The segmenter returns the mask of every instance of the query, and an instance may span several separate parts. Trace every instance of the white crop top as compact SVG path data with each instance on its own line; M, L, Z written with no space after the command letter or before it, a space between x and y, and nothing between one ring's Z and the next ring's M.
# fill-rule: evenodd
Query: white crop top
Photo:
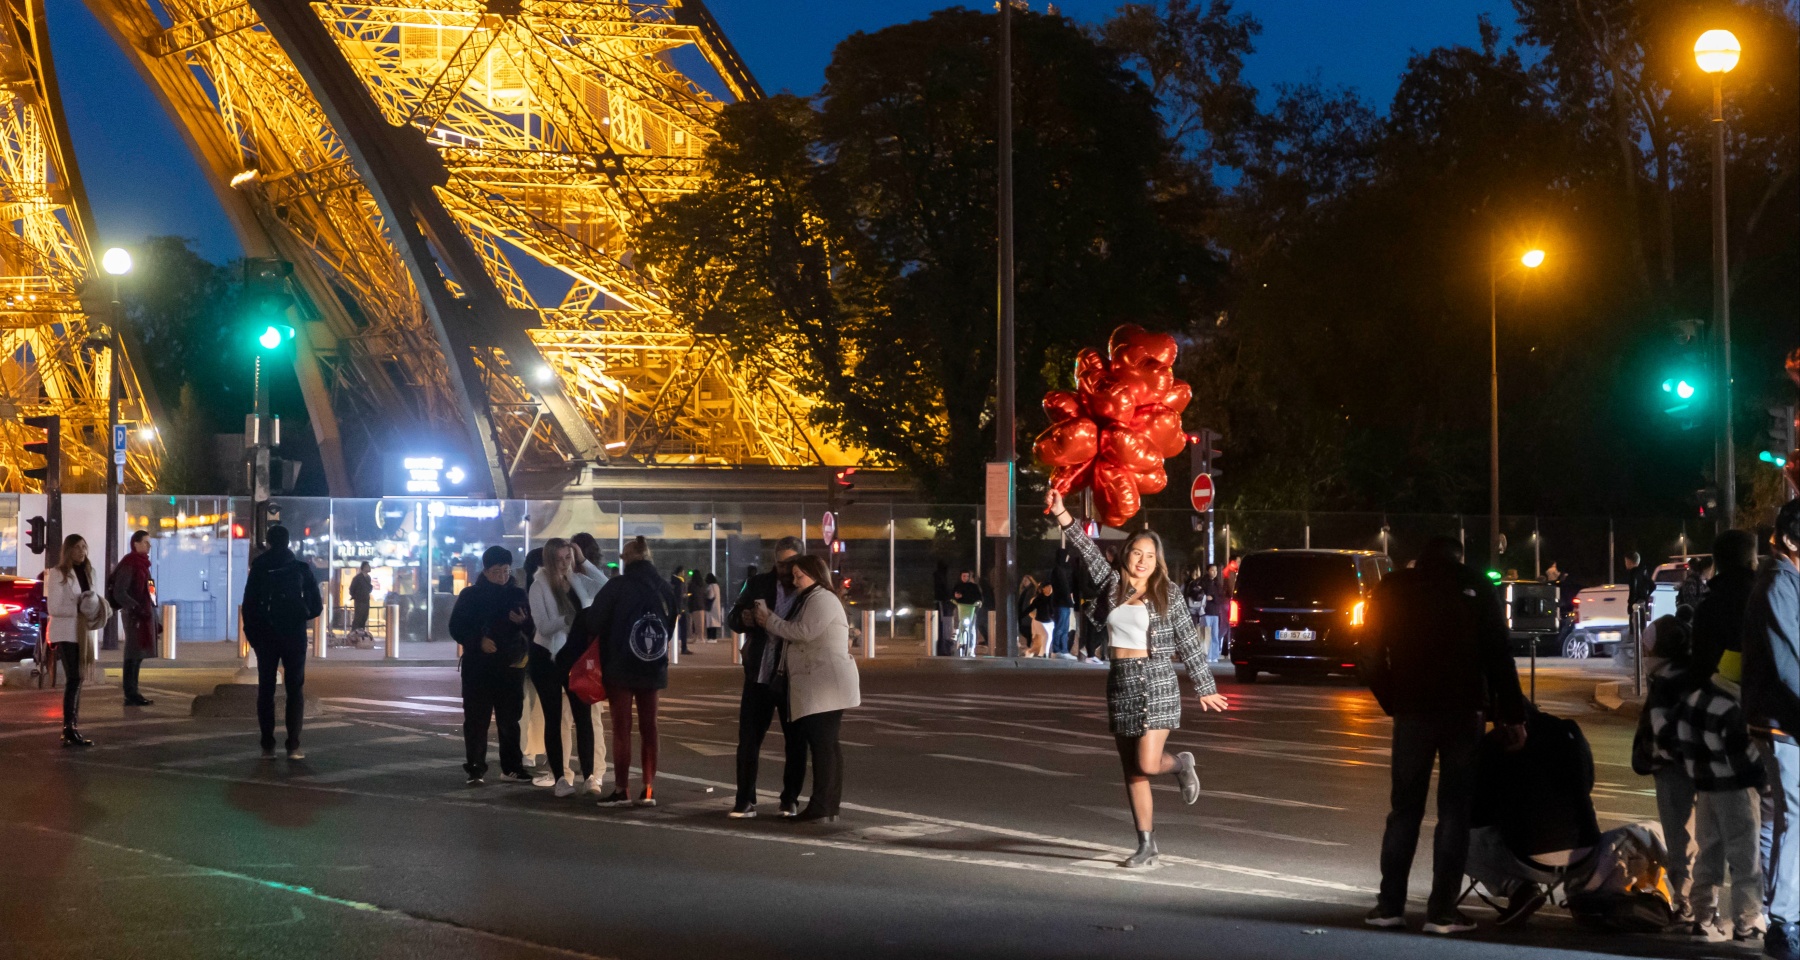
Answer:
M1107 621L1109 629L1109 647L1132 650L1148 650L1149 611L1145 604L1118 605L1109 614Z

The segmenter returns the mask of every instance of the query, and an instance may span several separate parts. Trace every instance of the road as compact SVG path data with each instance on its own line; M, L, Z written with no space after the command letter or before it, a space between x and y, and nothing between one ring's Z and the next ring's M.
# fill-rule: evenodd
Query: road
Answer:
M1166 865L1143 873L1118 867L1134 842L1104 715L1102 668L1075 665L895 660L864 666L864 704L845 720L846 816L835 825L729 820L738 674L711 649L676 668L664 709L657 809L608 809L520 784L462 785L456 675L451 668L313 663L307 687L324 708L306 735L307 761L261 763L251 720L189 718L188 697L230 677L220 669L146 669L156 706L124 713L114 685L91 697L84 729L99 745L83 752L58 748L54 693L0 690L0 800L11 814L0 827L0 957L63 958L831 958L932 957L1132 958L1754 956L1751 948L1589 932L1549 909L1521 930L1484 930L1458 942L1361 928L1378 878L1376 862L1387 791L1387 722L1366 692L1348 681L1222 683L1234 709L1205 719L1192 709L1171 743L1200 757L1205 791L1197 806L1182 807L1171 783L1158 785L1158 837ZM1540 673L1540 703L1582 720L1598 756L1602 825L1653 818L1653 792L1627 765L1630 724L1586 707L1594 672L1561 665ZM1428 840L1414 875L1415 900L1427 886ZM762 787L777 787L778 762L765 762ZM771 761L781 752L778 731L764 750Z

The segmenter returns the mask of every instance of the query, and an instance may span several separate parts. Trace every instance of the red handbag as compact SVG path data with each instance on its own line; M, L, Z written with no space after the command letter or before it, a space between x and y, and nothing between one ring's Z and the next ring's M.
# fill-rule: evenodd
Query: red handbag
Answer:
M604 685L600 654L600 642L595 638L571 668L568 683L568 690L583 702L592 705L605 701L607 697Z

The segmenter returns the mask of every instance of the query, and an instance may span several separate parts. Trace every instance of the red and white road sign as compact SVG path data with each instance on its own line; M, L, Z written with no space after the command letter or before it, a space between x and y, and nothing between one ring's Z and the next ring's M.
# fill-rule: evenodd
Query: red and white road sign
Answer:
M821 526L823 539L828 544L836 541L837 519L834 512L826 511L823 515Z
M1216 495L1216 488L1213 478L1208 474L1201 474L1195 478L1190 488L1190 501L1195 511L1205 513L1210 507Z

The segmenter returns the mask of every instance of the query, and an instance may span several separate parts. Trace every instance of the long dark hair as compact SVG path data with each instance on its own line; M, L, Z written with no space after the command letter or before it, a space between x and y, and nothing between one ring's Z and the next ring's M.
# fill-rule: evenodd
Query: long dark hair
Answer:
M809 554L804 554L788 560L793 569L804 574L811 579L821 588L838 597L839 592L826 562L820 557Z
M73 548L78 545L86 548L86 540L80 534L69 534L64 539L56 568L66 578L79 575L80 579L91 584L94 577L90 554L85 556L78 569L71 561L71 553Z
M1162 539L1154 531L1144 530L1129 537L1117 551L1113 566L1117 576L1114 599L1115 605L1123 605L1127 599L1128 580L1127 567L1132 549L1140 540L1147 540L1153 545L1155 565L1146 582L1146 601L1160 617L1167 614L1170 584Z

